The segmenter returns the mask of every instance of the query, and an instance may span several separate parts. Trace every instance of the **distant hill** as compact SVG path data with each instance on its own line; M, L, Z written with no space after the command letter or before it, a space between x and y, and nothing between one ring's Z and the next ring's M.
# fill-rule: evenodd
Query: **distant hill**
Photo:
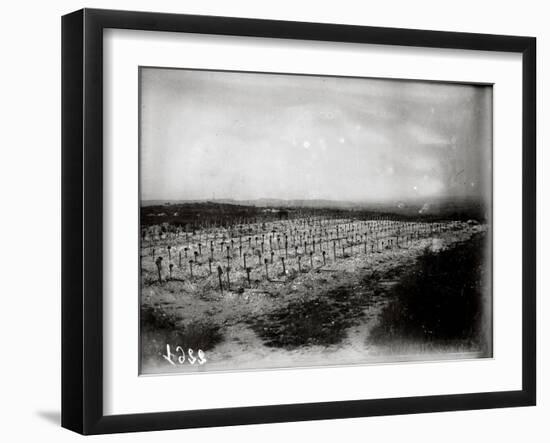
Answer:
M141 203L141 207L199 204L247 206L259 208L285 208L289 209L304 208L359 210L373 210L379 212L391 212L407 214L419 214L442 213L468 211L474 209L486 211L488 206L477 199L459 197L461 198L421 199L410 201L379 202L371 201L342 201L323 199L294 199L290 200L269 198L264 198L248 200L222 199L196 200L146 200Z
M242 206L251 206L265 208L269 207L284 208L337 208L350 209L356 207L364 207L364 203L348 201L341 201L322 199L295 199L291 200L267 198L262 198L258 199L246 200L224 199L192 200L145 200L141 202L142 206L178 205L185 204L201 203L224 204L228 204Z

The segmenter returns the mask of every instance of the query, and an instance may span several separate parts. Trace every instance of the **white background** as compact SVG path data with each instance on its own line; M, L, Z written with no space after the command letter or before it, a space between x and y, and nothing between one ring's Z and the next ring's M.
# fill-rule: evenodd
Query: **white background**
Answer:
M539 155L542 151L545 129L542 123L550 119L544 112L550 99L541 79L549 76L550 34L544 2L526 1L512 3L467 1L453 3L424 1L350 2L342 0L325 5L319 2L291 1L263 2L229 1L174 2L116 1L90 1L86 3L65 1L47 2L11 2L3 5L1 34L0 102L2 147L0 160L1 226L2 314L0 320L2 367L0 374L0 435L4 441L70 441L82 438L59 427L60 393L60 16L82 6L312 21L415 28L527 35L538 36ZM161 441L180 439L211 441L298 441L302 438L329 441L343 437L390 441L457 442L486 439L493 441L547 441L550 435L550 386L545 379L550 367L547 339L550 333L548 322L542 322L548 312L548 302L539 296L539 407L417 415L181 431L99 437L94 440ZM548 170L548 156L539 156L539 227L548 224L548 200L542 205L543 196L548 196L548 180L542 179L542 168ZM539 275L548 265L548 234L540 231L539 248L547 247L545 254L539 252ZM540 277L539 295L548 293L550 279Z

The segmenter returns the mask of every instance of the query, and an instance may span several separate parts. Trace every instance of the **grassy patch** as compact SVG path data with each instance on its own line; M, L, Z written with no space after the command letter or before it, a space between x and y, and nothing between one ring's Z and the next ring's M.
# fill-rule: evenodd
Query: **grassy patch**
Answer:
M401 279L391 290L390 295L392 299L380 314L379 323L372 330L369 339L375 343L389 346L396 343L419 342L439 345L447 343L456 346L478 347L488 351L489 347L486 330L490 325L488 309L491 295L486 285L487 268L484 256L486 241L484 235L478 234L468 241L438 252L427 250L419 258L414 268Z
M255 319L248 321L252 328L264 341L267 346L294 349L301 346L314 345L322 345L326 346L340 343L346 336L346 331L350 326L354 325L363 314L363 308L370 298L364 297L354 288L343 287L328 292L323 298L317 298L310 300L299 300L291 302L285 307Z

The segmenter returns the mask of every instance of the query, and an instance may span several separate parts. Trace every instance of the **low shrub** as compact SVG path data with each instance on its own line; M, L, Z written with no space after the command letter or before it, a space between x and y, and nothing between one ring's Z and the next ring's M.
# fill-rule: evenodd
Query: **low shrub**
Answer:
M215 347L223 338L219 326L209 321L192 321L186 324L181 324L175 315L167 312L163 309L155 306L147 305L141 307L140 324L141 328L140 332L142 361L150 359L162 359L162 354L165 353L167 343L173 347L180 346L186 350L190 348L196 352L200 349L206 351Z

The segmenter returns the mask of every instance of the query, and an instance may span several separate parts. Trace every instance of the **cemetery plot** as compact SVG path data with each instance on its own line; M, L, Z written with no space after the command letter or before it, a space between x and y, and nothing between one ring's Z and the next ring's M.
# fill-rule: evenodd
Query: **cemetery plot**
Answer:
M275 210L260 217L227 217L219 222L206 217L203 222L142 224L140 255L142 351L142 372L219 370L326 364L340 364L387 360L387 352L368 338L375 327L379 335L381 318L386 318L395 285L413 272L420 257L441 252L484 235L488 227L473 220L435 220L397 216L356 214L352 211L339 211L333 215L305 215L303 210L294 218ZM170 345L170 353L178 346L181 352L201 352L205 357L205 364L167 364L166 345ZM478 343L456 340L449 355L486 352ZM440 354L437 342L430 350Z

